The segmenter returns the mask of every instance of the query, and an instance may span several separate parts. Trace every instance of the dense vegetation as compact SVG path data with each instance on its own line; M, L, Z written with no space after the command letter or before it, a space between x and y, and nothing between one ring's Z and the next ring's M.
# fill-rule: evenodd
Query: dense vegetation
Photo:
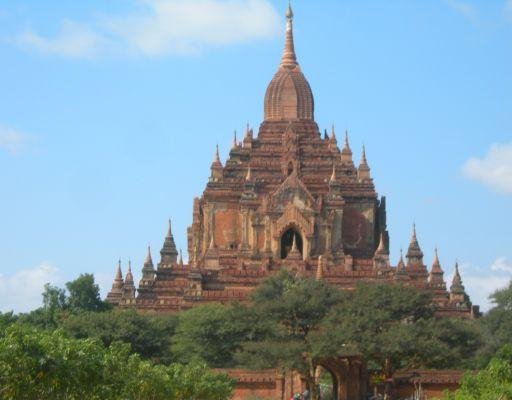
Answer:
M294 369L300 371L309 383L314 399L318 394L318 384L315 380L315 369L322 359L335 355L362 353L376 379L390 376L395 370L403 368L434 368L483 369L479 374L469 374L453 400L486 399L486 394L498 390L509 395L512 382L512 348L503 346L512 343L512 285L493 294L494 307L479 320L435 319L428 296L413 289L397 285L361 284L352 292L341 291L320 280L307 279L281 272L263 282L253 293L249 304L205 305L174 315L139 314L132 310L114 310L102 301L92 275L84 274L66 285L66 290L47 285L43 294L43 307L26 314L0 313L0 399L75 399L87 397L93 399L228 399L231 392L231 382L225 375L209 372L208 368L229 367Z

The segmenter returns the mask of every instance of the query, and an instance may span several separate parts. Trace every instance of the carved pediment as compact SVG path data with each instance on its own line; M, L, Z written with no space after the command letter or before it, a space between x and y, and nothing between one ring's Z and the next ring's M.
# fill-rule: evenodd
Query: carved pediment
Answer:
M282 214L276 222L275 228L276 237L280 237L284 231L293 225L303 232L307 236L313 235L314 231L314 215L305 215L302 210L301 210L292 203L288 203L288 205L284 209Z
M293 171L285 180L277 190L271 195L270 207L271 211L277 212L281 212L286 208L288 204L293 204L298 210L313 210L317 203L307 188L297 175L296 171Z

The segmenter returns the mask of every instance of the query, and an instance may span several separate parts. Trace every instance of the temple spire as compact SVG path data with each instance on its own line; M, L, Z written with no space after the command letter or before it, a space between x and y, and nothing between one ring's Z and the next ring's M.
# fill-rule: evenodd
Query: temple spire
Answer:
M335 129L334 123L331 127L330 139L331 141L335 141L336 140Z
M134 281L131 268L131 262L129 259L128 263L128 267L127 272L125 278L125 283L124 285L122 297L125 304L132 304L135 298L136 291L134 283Z
M180 248L179 255L179 259L178 263L180 267L183 267L183 260L182 251Z
M121 281L123 280L122 276L121 265L121 259L119 259L115 277L115 281Z
M401 247L400 252L400 257L399 261L397 265L397 273L405 273L405 264L403 258L403 250Z
M125 285L132 285L134 284L132 271L131 268L131 260L129 260L128 263L128 267L127 272L125 278Z
M115 277L113 281L112 287L109 293L107 294L106 301L114 305L118 305L122 297L124 282L122 277L121 264L121 260L119 260L117 265Z
M287 20L286 27L285 43L280 65L282 67L292 69L298 65L296 56L294 48L293 29L293 13L290 2L288 8L286 12L286 16Z
M234 134L232 145L232 149L234 149L238 147L237 136L237 132L235 129Z
M455 267L455 271L450 289L450 302L456 304L458 308L471 308L471 303L465 291L464 285L463 285L461 277L459 270L458 262L456 262Z
M407 266L412 266L410 265L423 266L423 252L422 252L417 239L416 228L415 222L413 224L411 239L406 256L408 260Z
M433 272L431 273L443 273L440 263L438 255L438 250L436 246L434 253L434 258L431 271Z
M178 255L173 235L172 236L171 222L170 218L168 221L168 228L166 236L162 247L160 251L161 259L159 267L169 267L177 263L177 255Z
M351 152L351 150L349 144L348 130L346 130L345 133L344 145L344 149L345 149Z
M353 165L352 156L352 152L350 148L348 135L348 131L345 131L345 134L344 145L341 151L341 160L343 164L348 165Z
M455 271L450 288L450 292L458 294L461 293L465 293L465 289L462 283L462 280L460 275L459 270L458 262L456 262L455 267Z
M429 275L429 283L434 286L441 288L445 291L446 287L444 280L444 273L441 267L440 261L439 260L437 246L434 253L434 258L431 269Z
M149 245L148 244L146 257L142 268L142 277L139 286L144 284L149 281L154 281L155 275L155 271L151 255L151 249Z
M370 178L370 168L367 161L366 154L365 146L363 144L362 151L362 152L360 164L358 168L358 178L361 180L369 180Z
M223 171L223 166L220 160L218 145L217 143L216 148L214 155L214 159L211 165L210 170L211 168L210 182L217 182L221 180L222 179Z
M219 153L218 143L216 146L216 150L215 152L213 164L219 164L223 165L222 164L220 160Z
M168 229L166 237L169 238L173 237L172 236L172 229L171 224L171 220L169 217L168 222Z
M151 249L149 244L147 247L147 252L146 257L144 263L145 264L153 266L153 263L151 253Z

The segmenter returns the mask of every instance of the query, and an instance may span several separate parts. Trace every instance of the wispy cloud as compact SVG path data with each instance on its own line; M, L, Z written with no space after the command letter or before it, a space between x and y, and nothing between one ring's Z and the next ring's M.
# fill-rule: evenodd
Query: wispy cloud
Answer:
M512 274L512 262L508 261L505 257L499 257L491 266L491 270L496 271L500 271L507 272L511 274Z
M24 312L29 311L41 306L42 302L42 294L45 283L50 283L54 285L61 285L63 280L59 270L54 266L46 262L44 262L39 265L32 268L21 270L11 275L6 276L0 273L0 311L8 311L13 310L16 312Z
M91 58L114 53L125 55L130 54L150 56L196 53L209 46L223 46L272 37L279 31L279 16L269 0L137 0L140 6L138 12L127 15L108 15L87 24L79 24L69 20L63 22L60 32L54 37L47 37L33 31L26 32L19 37L19 41L26 46L44 53L59 55L72 58Z
M446 0L446 3L455 11L466 18L474 22L478 19L478 15L476 10L474 6L467 2L459 0Z
M512 194L512 143L507 144L494 144L483 158L471 158L463 165L462 170L463 174L469 178L484 184L493 189L503 193Z
M29 49L33 49L42 53L52 54L74 58L93 58L105 49L107 42L101 35L85 25L78 24L72 21L67 20L62 23L60 31L55 37L51 38L45 37L30 30L25 32L18 37L18 42Z
M512 22L512 0L506 0L504 8L505 16L508 20Z
M0 124L0 149L6 151L11 154L17 154L26 144L29 140L30 136L14 129Z

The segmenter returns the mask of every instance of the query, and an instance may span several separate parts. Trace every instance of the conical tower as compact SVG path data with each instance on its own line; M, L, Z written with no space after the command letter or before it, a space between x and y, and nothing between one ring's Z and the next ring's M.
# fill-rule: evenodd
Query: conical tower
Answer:
M433 263L429 275L429 282L431 286L441 289L446 290L446 285L444 281L444 274L439 260L437 248L436 247L435 251Z
M142 269L142 277L139 282L138 293L139 291L138 299L141 299L142 303L146 298L146 300L155 299L155 294L153 289L155 282L155 277L156 271L155 271L151 255L151 250L148 244L146 257Z
M423 252L422 252L417 239L416 230L416 226L417 225L413 224L412 234L411 239L406 256L407 260L407 267L412 268L417 267L415 268L423 267Z
M216 145L216 149L214 154L214 158L210 168L211 169L210 182L218 182L222 180L223 174L223 166L221 161L220 160L218 145Z
M112 287L109 293L107 294L106 301L114 305L118 305L122 296L124 284L121 268L121 260L119 260L118 263L114 280L113 281Z
M458 261L455 265L455 270L454 274L450 288L450 302L455 304L459 307L470 307L471 303L469 302L469 298L467 295L460 275Z
M155 273L154 267L151 254L151 249L149 245L148 244L146 257L142 268L142 276L141 283L144 281L154 281Z
M132 274L131 265L131 261L128 261L128 267L125 279L125 281L123 293L123 301L125 305L133 304L135 301L136 293L136 289L134 283L134 279Z
M349 142L348 131L345 131L345 134L344 145L341 151L341 160L342 164L353 169L354 165L352 157L353 154L350 147Z
M365 146L363 145L361 158L360 163L358 169L358 179L361 181L367 181L371 180L370 169L370 168L367 161L366 154Z
M168 224L168 228L167 232L162 248L160 252L161 260L159 264L159 268L164 268L174 266L177 262L177 258L178 254L171 228L171 221L169 218Z
M397 264L396 271L396 275L407 275L406 267L404 262L403 255L403 251L404 250L400 249L400 256L399 260Z

